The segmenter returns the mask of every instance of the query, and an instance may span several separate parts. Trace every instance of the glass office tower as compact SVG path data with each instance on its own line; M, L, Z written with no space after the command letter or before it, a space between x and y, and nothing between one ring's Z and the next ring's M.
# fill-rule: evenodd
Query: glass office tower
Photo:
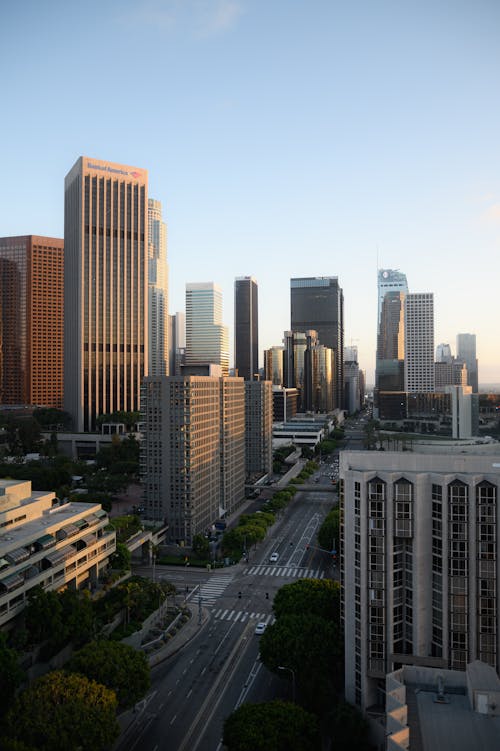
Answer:
M462 333L457 334L457 360L460 360L466 364L468 376L468 383L472 388L473 393L478 393L478 362L476 358L476 334Z
M258 286L256 280L252 277L242 277L235 280L234 334L235 367L239 376L247 380L252 380L259 374L258 355Z
M222 369L222 374L227 376L229 371L229 349L228 328L222 324L222 290L218 285L212 282L186 284L186 348L185 359L186 365L193 365L211 363L220 365Z
M167 252L167 232L166 225L162 218L162 211L161 202L153 199L148 199L148 275L149 297L148 304L149 374L153 376L169 374L168 311L168 275Z
M343 360L344 338L343 303L343 292L339 285L337 277L311 277L307 278L291 278L291 330L298 331L316 330L319 343L333 350L335 367L333 388L334 392L335 407L342 408L344 401L344 387Z

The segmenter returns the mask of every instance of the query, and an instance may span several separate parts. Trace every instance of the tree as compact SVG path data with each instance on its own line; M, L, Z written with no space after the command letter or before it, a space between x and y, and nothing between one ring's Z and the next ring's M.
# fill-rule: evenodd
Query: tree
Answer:
M87 642L94 635L95 621L95 617L89 591L78 592L72 589L66 589L58 595L62 609L62 616L64 639L65 642L71 642L76 648Z
M261 660L269 670L278 673L279 666L285 666L294 671L298 694L305 706L321 714L328 710L335 695L334 687L341 684L342 670L343 643L338 625L317 616L304 613L293 615L286 615L280 618L272 625L267 628L260 640L260 652Z
M136 411L115 411L114 413L98 416L96 420L96 425L99 430L104 423L123 423L128 431L134 429L136 424L140 421L140 412Z
M337 751L369 751L371 747L369 740L369 725L361 713L353 706L345 702L339 702L334 708L330 717L330 733L332 741L332 747Z
M204 535L200 534L197 534L193 536L192 548L195 553L199 558L204 560L209 558L210 554L210 547L208 539Z
M70 428L71 424L71 415L67 412L53 408L38 408L33 411L33 416L42 428L44 430L49 430L53 431L60 430L66 430Z
M287 615L303 614L314 615L335 623L339 623L340 593L338 583L328 579L299 579L280 588L276 594L273 604L273 610L277 620Z
M111 559L111 564L114 569L118 569L122 571L126 571L130 570L131 566L131 554L128 548L125 543L120 542L116 542L116 549Z
M321 526L318 532L317 538L320 547L327 550L333 550L332 546L334 546L336 550L339 543L339 509L333 509L326 517Z
M100 640L86 644L67 664L66 669L73 673L80 673L88 678L115 690L120 707L124 708L133 706L138 700L144 696L150 686L150 669L145 655L131 647L120 642Z
M6 718L6 734L8 738L19 741L40 751L103 751L110 746L120 733L116 717L117 702L115 692L79 674L66 674L60 670L44 675L18 696Z
M224 724L223 742L229 751L314 751L320 747L317 719L298 705L275 700L261 704L243 704L227 718Z
M24 453L28 453L37 451L40 443L41 435L41 429L39 423L32 417L23 417L18 420L17 429L19 439Z
M8 708L15 695L16 690L24 678L24 672L19 665L19 656L16 650L12 649L7 646L7 637L5 633L0 632L0 716Z
M29 595L29 601L24 612L26 627L30 637L31 642L37 644L49 638L61 641L63 633L62 616L62 605L59 597L57 593L53 591L45 591L41 586L37 586Z
M43 658L47 658L55 653L66 643L71 642L77 646L81 645L93 635L95 622L94 612L88 593L80 593L73 590L67 589L60 593L44 590L38 586L30 595L29 602L25 610L25 622L31 643L48 642L44 651Z

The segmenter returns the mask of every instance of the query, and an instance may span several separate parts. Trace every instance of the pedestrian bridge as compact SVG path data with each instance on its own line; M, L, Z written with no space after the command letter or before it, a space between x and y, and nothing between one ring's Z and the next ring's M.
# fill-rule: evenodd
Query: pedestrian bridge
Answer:
M319 484L308 484L296 485L297 492L328 493L337 493L337 487L331 484L325 485ZM245 489L251 489L263 491L277 492L286 488L288 486L282 486L277 484L268 486L256 485L245 485Z

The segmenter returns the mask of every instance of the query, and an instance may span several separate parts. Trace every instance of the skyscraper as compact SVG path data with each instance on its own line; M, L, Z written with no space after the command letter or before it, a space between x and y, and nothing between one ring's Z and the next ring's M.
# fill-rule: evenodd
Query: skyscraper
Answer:
M334 361L335 367L333 387L334 391L335 407L342 408L344 399L343 351L344 345L343 298L343 292L339 285L337 277L311 277L307 278L291 278L291 330L298 331L316 330L320 343L334 351Z
M435 392L434 343L434 309L432 293L411 293L406 296L404 317L405 331L404 337L405 355L404 361L405 391L410 392Z
M378 315L377 319L379 328L380 331L380 322L382 306L385 296L388 292L400 292L404 294L408 294L408 288L406 275L398 270L388 269L379 269L378 274Z
M143 376L147 373L149 359L148 342L148 179L147 170L81 156L65 178L65 409L73 416L74 428L78 431L94 430L97 416L119 410L135 411L140 409L140 387Z
M148 298L149 375L169 375L168 320L168 275L167 252L167 234L166 225L162 220L161 202L153 199L148 200Z
M228 375L229 369L229 349L228 328L222 324L222 291L220 287L211 281L204 283L186 283L186 352L185 357L186 365L193 365L203 363L221 364L223 375Z
M437 345L435 359L436 363L452 364L453 360L450 344L446 343L441 343Z
M1 345L0 374L0 404L28 404L63 409L63 331L64 309L64 244L62 239L29 235L25 236L0 238L0 341Z
M239 376L247 380L253 380L259 371L258 340L258 286L256 280L252 277L240 277L235 280L234 321L234 339L235 367Z
M468 374L468 383L472 388L473 393L478 393L478 362L476 358L476 334L461 333L463 334L457 334L457 360L460 360L466 363Z
M186 327L185 320L185 312L178 312L168 316L169 326L168 344L169 350L169 375L181 375L181 367L184 363L186 343L186 336L185 331Z
M283 356L284 350L283 346L274 346L264 351L264 379L271 381L273 385L281 386L283 383Z
M377 346L374 404L374 415L378 417L379 403L379 391L402 391L404 387L404 300L408 290L406 275L398 270L388 269L379 269L378 274Z

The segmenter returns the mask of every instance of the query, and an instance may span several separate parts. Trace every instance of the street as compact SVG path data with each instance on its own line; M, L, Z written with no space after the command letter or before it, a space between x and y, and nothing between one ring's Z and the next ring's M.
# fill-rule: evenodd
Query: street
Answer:
M291 698L290 682L271 674L259 661L258 635L254 633L257 622L272 623L272 600L280 587L299 578L334 578L336 574L331 557L317 549L316 536L321 523L336 501L336 495L329 492L309 492L305 489L299 492L259 545L249 551L249 562L209 572L195 569L156 566L155 577L167 579L176 585L180 596L187 596L209 611L210 618L195 637L179 652L152 669L152 688L137 718L123 735L117 746L118 751L163 751L220 751L224 719L244 701L266 701L276 697ZM151 567L137 567L134 572L145 576L152 575ZM319 483L331 484L330 477L324 476L323 469L317 473ZM269 558L277 552L277 562L270 563Z

